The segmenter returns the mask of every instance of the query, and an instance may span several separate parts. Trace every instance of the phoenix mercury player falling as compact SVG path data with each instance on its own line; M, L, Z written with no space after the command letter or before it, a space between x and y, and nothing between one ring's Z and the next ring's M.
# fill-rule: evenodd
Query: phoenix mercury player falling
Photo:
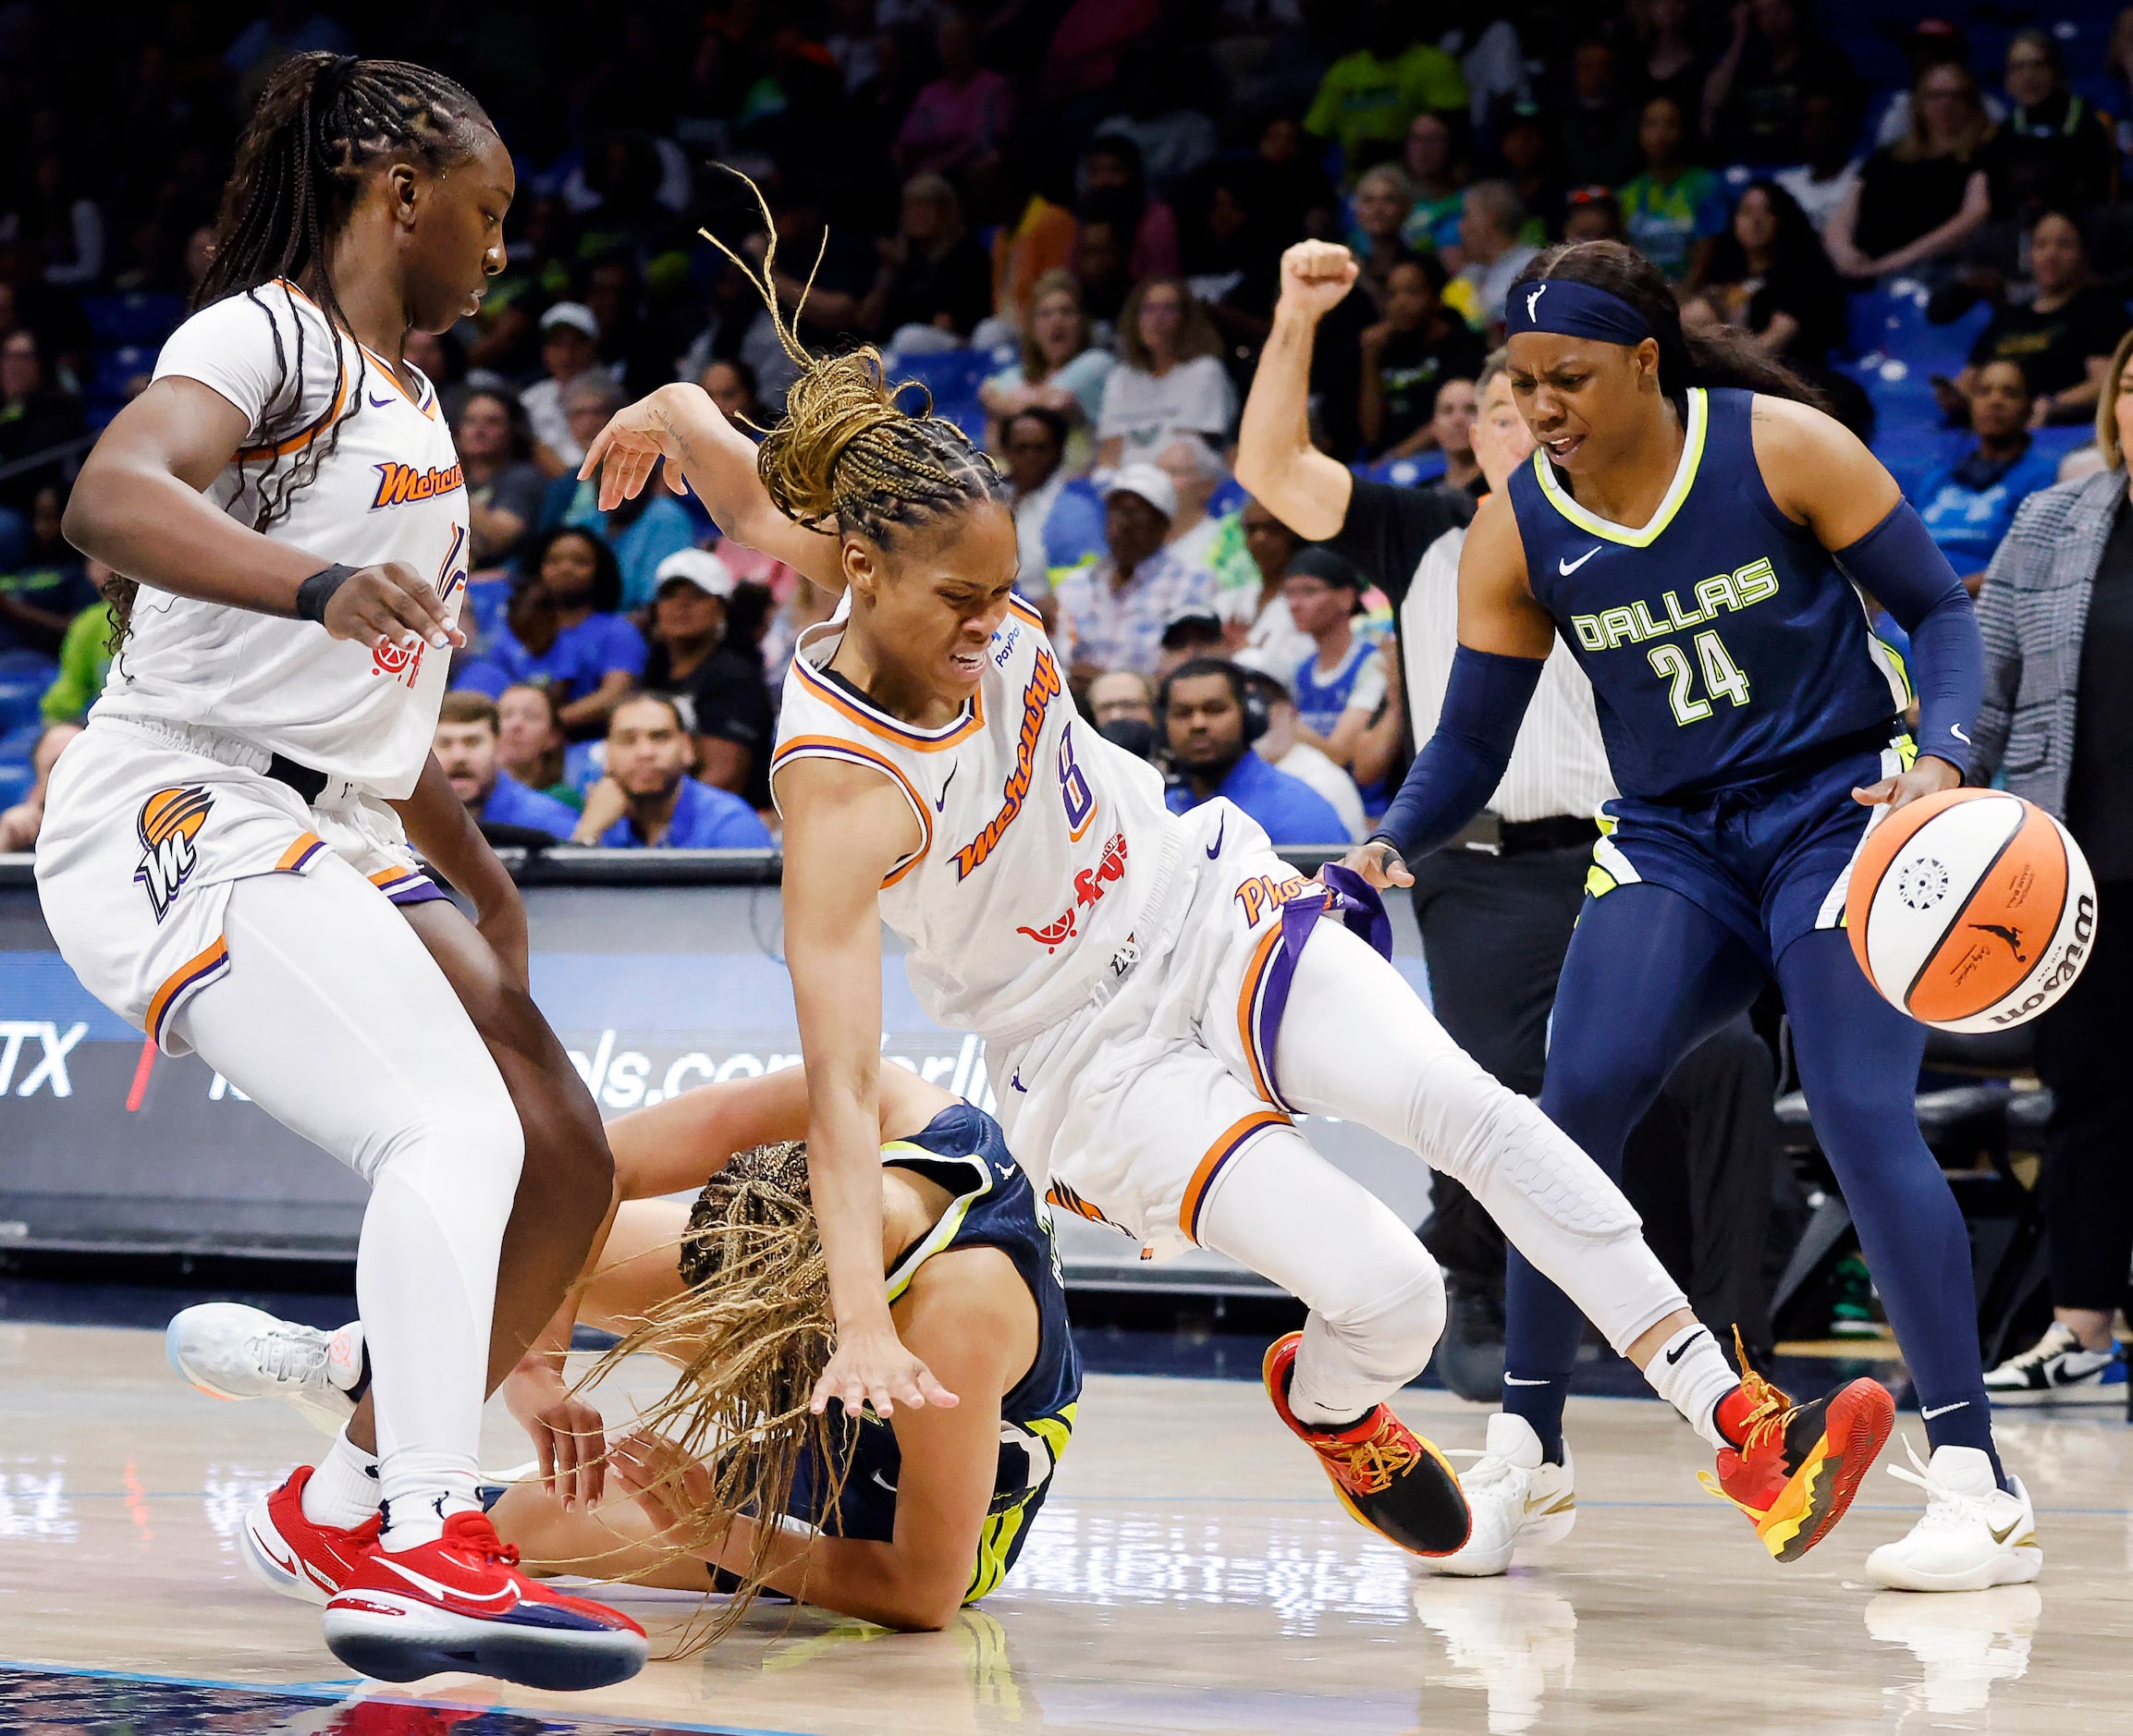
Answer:
M587 452L607 506L639 491L663 458L670 487L693 486L729 532L846 596L839 617L802 636L786 690L772 784L785 821L785 931L812 1095L808 1146L818 1191L875 1192L882 921L909 941L909 971L929 1017L986 1036L1010 1145L1062 1204L1152 1245L1214 1247L1306 1302L1307 1326L1269 1350L1265 1380L1278 1412L1313 1449L1352 1513L1411 1551L1446 1555L1467 1540L1470 1515L1453 1473L1383 1403L1425 1365L1444 1318L1440 1276L1404 1223L1309 1147L1291 1115L1317 1111L1360 1121L1465 1182L1539 1267L1565 1287L1711 1443L1773 1554L1797 1555L1833 1522L1887 1431L1890 1400L1869 1382L1796 1411L1767 1387L1746 1392L1646 1245L1620 1192L1529 1103L1498 1085L1448 1039L1397 972L1349 926L1386 927L1374 894L1351 876L1345 892L1295 874L1243 812L1221 801L1173 818L1154 770L1080 725L1039 617L1013 595L1016 543L999 473L952 423L900 410L872 350L817 361L786 339L803 372L759 452L693 385L670 385L617 415ZM855 1271L879 1256L872 1235L841 1253ZM1722 1406L1743 1427L1730 1446L1713 1416Z
M399 357L409 329L445 330L470 311L504 258L500 226L514 189L509 154L467 92L424 67L320 54L288 60L269 81L239 145L202 307L165 345L151 388L117 416L85 465L67 513L69 540L142 584L101 703L55 772L36 866L43 907L60 950L87 987L175 1055L193 1050L282 1122L349 1165L371 1183L355 1277L374 1351L375 1478L346 1435L317 1473L300 1472L247 1520L249 1545L307 1571L337 1655L367 1672L403 1681L454 1667L560 1689L595 1686L634 1674L646 1655L641 1630L601 1606L557 1595L517 1572L475 1500L476 1451L502 1239L529 1144L505 1079L439 958L474 959L568 1068L525 996L523 911L429 753L468 561L467 494L432 385ZM543 1211L582 1232L552 1241L554 1290L533 1302L546 1318L605 1212L611 1177L595 1172L594 1195L543 1200ZM484 910L478 935L431 885L409 850L409 832Z

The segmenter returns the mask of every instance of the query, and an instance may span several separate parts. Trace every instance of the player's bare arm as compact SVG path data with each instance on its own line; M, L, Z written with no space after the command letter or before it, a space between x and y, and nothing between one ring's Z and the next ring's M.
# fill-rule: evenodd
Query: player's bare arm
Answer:
M453 792L434 753L427 758L414 791L405 800L393 802L413 847L452 886L475 905L475 926L504 968L512 985L523 994L530 986L530 947L526 913L519 890L463 803Z
M808 1168L838 1327L836 1350L812 1397L816 1412L836 1397L852 1411L868 1402L886 1417L899 1405L955 1404L956 1399L898 1339L881 1290L879 1160L880 932L879 886L897 863L922 844L919 824L898 789L879 774L844 763L803 758L779 772L778 788L785 821L783 900L788 956L803 1051L810 1057Z
M119 412L91 451L68 501L62 530L70 544L129 578L173 593L286 617L299 616L298 594L303 581L336 564L334 550L304 550L251 531L206 498L204 491L231 461L251 431L247 416L216 390L198 381L173 376L158 380ZM361 568L332 593L323 621L331 635L387 649L424 642L435 649L464 646L466 636L450 623L444 600L428 579L404 561Z
M1238 481L1289 528L1308 540L1322 540L1341 531L1353 492L1353 477L1346 467L1311 445L1308 430L1309 377L1316 330L1319 321L1349 293L1360 270L1348 249L1330 243L1306 240L1285 251L1281 264L1281 296L1241 418L1236 470Z

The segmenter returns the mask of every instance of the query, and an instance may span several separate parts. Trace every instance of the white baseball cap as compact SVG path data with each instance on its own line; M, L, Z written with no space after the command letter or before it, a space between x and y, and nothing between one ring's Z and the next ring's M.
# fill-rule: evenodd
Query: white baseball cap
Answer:
M1174 519L1179 508L1174 486L1164 471L1152 463L1137 462L1120 467L1103 491L1105 500L1120 494L1132 494L1142 499L1168 519Z
M676 552L662 561L656 570L656 593L664 590L669 581L678 580L690 583L705 594L719 599L729 599L734 592L736 581L729 568L714 552L695 547L690 547Z
M579 332L589 339L597 342L601 335L596 316L589 307L580 302L566 301L554 304L542 314L539 323L540 330L545 333L558 326L567 326Z

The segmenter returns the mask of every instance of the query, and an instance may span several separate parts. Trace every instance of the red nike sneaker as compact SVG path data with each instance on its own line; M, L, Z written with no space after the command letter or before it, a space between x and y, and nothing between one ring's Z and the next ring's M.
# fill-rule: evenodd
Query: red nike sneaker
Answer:
M1281 1420L1315 1451L1342 1506L1361 1523L1404 1549L1428 1558L1451 1555L1466 1544L1471 1527L1471 1512L1455 1473L1432 1443L1414 1433L1382 1402L1351 1426L1336 1432L1303 1424L1289 1408L1288 1398L1301 1332L1290 1333L1273 1342L1265 1356L1262 1373L1267 1392Z
M518 1549L501 1543L485 1513L469 1510L447 1517L438 1541L400 1552L374 1547L327 1604L323 1628L327 1645L343 1663L371 1677L403 1682L443 1671L472 1671L546 1691L580 1691L612 1685L637 1674L647 1656L646 1635L634 1620L600 1604L558 1594L518 1571Z
M349 1529L316 1524L302 1514L302 1493L313 1473L313 1467L300 1465L279 1487L259 1498L247 1514L241 1535L243 1558L256 1577L272 1589L294 1599L323 1605L351 1577L359 1561L377 1542L381 1523L375 1513L361 1526Z
M1845 1512L1860 1482L1894 1430L1894 1404L1889 1390L1871 1378L1858 1378L1805 1405L1794 1405L1787 1395L1749 1368L1736 1331L1745 1412L1739 1449L1722 1449L1717 1455L1717 1474L1698 1473L1703 1486L1731 1501L1753 1522L1758 1535L1772 1557L1783 1563L1796 1559L1820 1541Z

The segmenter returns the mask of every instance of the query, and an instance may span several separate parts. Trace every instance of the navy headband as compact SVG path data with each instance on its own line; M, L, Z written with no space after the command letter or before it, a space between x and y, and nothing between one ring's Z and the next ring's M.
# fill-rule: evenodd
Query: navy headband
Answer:
M1654 335L1643 315L1629 302L1604 289L1567 278L1529 279L1515 284L1505 298L1506 337L1530 332L1589 338L1631 348Z

